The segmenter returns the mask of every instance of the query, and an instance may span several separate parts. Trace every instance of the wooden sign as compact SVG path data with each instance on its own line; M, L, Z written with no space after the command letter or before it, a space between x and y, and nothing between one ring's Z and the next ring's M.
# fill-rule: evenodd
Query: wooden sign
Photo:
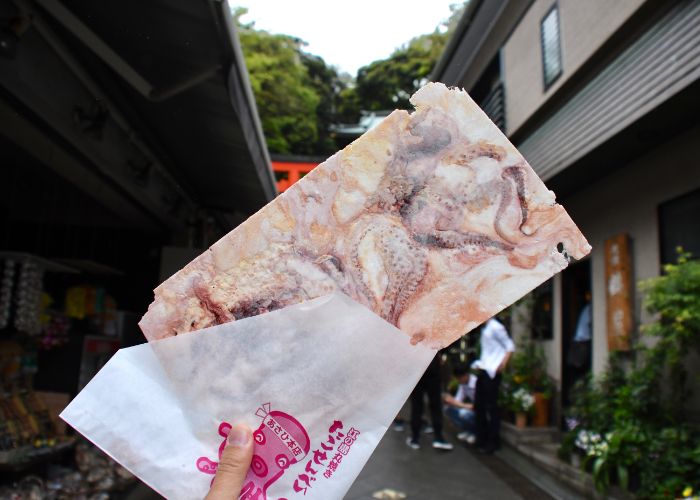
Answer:
M631 272L631 260L629 239L626 234L620 234L605 241L605 269L606 291L607 329L608 350L629 351L631 347L630 341L634 322L633 318Z

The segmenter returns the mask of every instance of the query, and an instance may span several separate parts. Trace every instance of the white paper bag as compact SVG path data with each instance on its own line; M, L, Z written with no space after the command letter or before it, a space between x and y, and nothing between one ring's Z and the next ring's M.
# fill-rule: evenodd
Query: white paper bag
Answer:
M245 499L341 499L352 484L436 352L422 345L411 346L407 335L342 294L335 294L266 314L151 343L120 350L60 415L65 421L162 495L171 498L194 499L206 496L229 426L243 421L254 429L255 456L244 485Z

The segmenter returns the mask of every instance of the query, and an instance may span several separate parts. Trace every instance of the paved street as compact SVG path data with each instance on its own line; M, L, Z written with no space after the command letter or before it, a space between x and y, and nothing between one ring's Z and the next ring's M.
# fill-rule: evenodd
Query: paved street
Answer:
M551 499L548 495L496 456L483 456L464 444L457 442L448 431L447 436L456 446L452 452L433 450L431 436L424 436L421 450L412 450L405 445L406 432L397 432L391 429L385 435L377 449L346 496L346 500L361 500L377 498L372 495L386 489L404 493L407 499L440 500L474 499ZM379 498L394 498L389 494Z

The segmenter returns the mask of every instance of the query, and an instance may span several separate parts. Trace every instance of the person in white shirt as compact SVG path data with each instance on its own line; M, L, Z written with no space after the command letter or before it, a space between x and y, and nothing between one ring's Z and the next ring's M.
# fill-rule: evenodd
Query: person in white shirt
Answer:
M498 406L498 397L501 378L501 373L505 368L515 348L504 325L495 318L490 318L481 330L480 345L479 371L477 378L475 397L476 429L476 444L479 450L484 453L493 453L500 444L500 410Z
M456 366L453 372L459 383L458 388L454 396L447 393L443 396L444 408L445 413L460 431L457 435L457 439L464 441L470 444L474 444L475 440L476 426L476 418L474 410L474 403L477 376L471 371L477 368L477 361L470 367L465 364Z

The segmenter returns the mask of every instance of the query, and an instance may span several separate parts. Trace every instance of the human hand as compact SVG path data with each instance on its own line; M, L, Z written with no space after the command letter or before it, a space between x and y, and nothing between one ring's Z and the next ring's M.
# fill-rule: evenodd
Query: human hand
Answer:
M204 500L237 500L239 496L252 459L254 444L252 437L252 430L244 424L239 424L231 428L227 438L227 443L221 456L212 486Z

